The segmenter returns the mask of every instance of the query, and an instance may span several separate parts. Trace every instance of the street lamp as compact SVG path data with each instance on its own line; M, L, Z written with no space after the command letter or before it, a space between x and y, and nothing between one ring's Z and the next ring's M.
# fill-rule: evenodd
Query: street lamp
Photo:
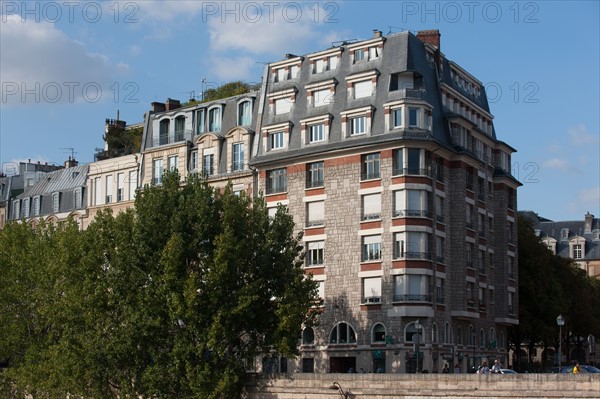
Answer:
M419 322L418 318L415 323L416 334L412 337L416 337L417 338L413 340L416 346L416 373L419 373L419 349L420 351L419 345L420 341L420 337L419 337L422 326Z
M349 398L349 392L346 390L345 392L339 383L338 382L334 382L333 384L329 386L329 389L336 390L337 390L340 395L342 398L347 399Z
M565 318L561 313L556 319L557 324L559 327L559 373L561 372L562 360L562 327L565 323Z

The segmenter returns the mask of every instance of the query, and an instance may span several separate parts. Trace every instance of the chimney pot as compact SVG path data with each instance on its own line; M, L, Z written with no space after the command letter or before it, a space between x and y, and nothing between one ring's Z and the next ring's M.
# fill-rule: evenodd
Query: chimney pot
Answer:
M421 40L422 42L427 43L433 45L436 49L440 50L440 41L441 35L439 31L440 30L435 29L433 30L428 30L418 31L417 34L417 38Z

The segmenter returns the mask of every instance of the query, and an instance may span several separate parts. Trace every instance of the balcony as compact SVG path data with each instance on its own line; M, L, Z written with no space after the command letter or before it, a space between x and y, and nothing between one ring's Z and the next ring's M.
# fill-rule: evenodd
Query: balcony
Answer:
M393 171L393 175L396 176L410 175L415 176L421 176L432 177L432 173L429 169L411 168L400 168L394 167Z
M393 301L396 302L431 302L431 295L425 294L395 294L393 297Z
M406 88L402 89L391 90L390 88L389 95L389 99L412 99L417 100L426 101L426 89L415 89Z
M379 296L372 296L370 297L366 297L362 298L361 303L364 304L380 304L381 302L381 297Z
M325 222L325 220L310 220L306 222L306 227L311 227L324 226Z
M152 146L154 147L164 145L172 144L184 141L191 141L194 133L190 130L184 130L182 131L169 132L165 134L161 133L158 138L154 138L152 141Z
M373 213L371 214L366 214L362 215L361 219L362 221L377 220L381 219L381 214L379 213Z
M431 212L426 210L412 209L408 209L406 210L396 210L393 212L393 216L396 217L416 217L429 218L433 217Z
M394 255L394 259L403 259L424 260L431 260L431 255L429 252L425 252L403 251L395 251Z

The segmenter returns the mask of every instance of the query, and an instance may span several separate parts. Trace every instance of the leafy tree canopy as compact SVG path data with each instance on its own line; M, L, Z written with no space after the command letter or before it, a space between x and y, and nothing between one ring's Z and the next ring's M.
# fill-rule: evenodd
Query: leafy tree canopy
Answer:
M199 103L207 102L216 100L248 93L248 92L255 91L260 89L260 84L252 84L240 81L236 81L232 82L229 82L215 88L210 88L204 91L202 100L191 100L183 104L183 106L187 106Z
M246 367L258 355L275 351L288 356L295 355L302 325L314 325L316 314L309 311L317 294L315 282L305 276L301 264L300 236L294 236L292 219L282 206L274 218L269 218L263 200L233 195L230 187L219 193L194 176L181 187L178 174L167 174L162 186L147 187L136 196L135 209L114 215L108 210L102 211L84 232L73 222L55 226L43 224L33 232L26 224L10 224L0 234L0 264L6 281L0 288L0 359L8 362L9 367L4 370L6 397L15 394L15 386L30 393L52 397L64 397L67 392L87 398L114 398L128 395L161 398L234 398L240 394Z

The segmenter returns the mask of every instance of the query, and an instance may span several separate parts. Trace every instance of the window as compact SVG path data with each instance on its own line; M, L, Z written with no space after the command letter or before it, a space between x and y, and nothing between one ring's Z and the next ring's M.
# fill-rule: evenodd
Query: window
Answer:
M40 214L40 196L37 196L33 197L33 216L39 216Z
M474 289L475 287L473 282L467 282L466 285L466 291L467 305L469 306L473 306L475 305L474 296Z
M175 138L175 142L178 142L183 140L184 139L185 127L185 116L179 116L175 118L175 133L174 131Z
M356 335L354 330L349 324L342 322L333 327L330 334L329 341L330 344L337 344L356 343Z
M221 128L221 120L222 118L221 113L221 109L220 107L216 107L209 110L208 121L208 131L211 132L220 132Z
M403 112L402 108L397 108L392 110L391 115L392 126L393 128L397 128L402 127L402 120L403 120L402 116L402 112Z
M436 278L436 303L440 304L444 304L444 296L445 298L444 289L444 279L442 278Z
M435 205L436 219L439 222L443 223L444 221L444 197L438 196L436 195L435 199L436 203Z
M478 292L478 300L480 308L481 309L485 309L486 303L485 296L486 298L486 291L484 287L479 287Z
M510 291L508 291L507 301L508 309L508 314L511 315L515 315L514 300L514 293Z
M214 173L214 154L210 153L203 155L203 167L202 172L203 176L207 177L208 176L212 176Z
M443 257L444 251L444 238L439 236L436 236L436 261L440 263L444 263L444 255Z
M13 219L16 220L20 219L20 200L17 200L13 201Z
M302 372L305 373L314 373L314 358L302 358Z
M320 142L324 140L324 125L322 122L321 124L311 125L309 128L309 143L311 143Z
M378 323L374 325L372 332L372 342L374 343L378 343L385 342L386 334L385 326L380 323Z
M381 196L380 192L375 194L363 195L362 198L362 220L366 220L381 219Z
M380 153L369 154L363 155L362 166L362 176L361 176L363 180L372 179L376 179L380 177Z
M356 49L358 50L354 50L354 62L357 63L365 60L365 53L364 49Z
M583 258L582 253L582 245L580 244L574 244L573 247L573 258L576 259L581 259Z
M330 57L319 58L321 59L316 59L314 62L313 73L321 73L330 70L332 70L337 68L338 58L337 56L328 56Z
M113 194L113 177L112 175L108 175L107 177L106 175L105 195L105 203L107 203L107 204L112 202Z
M514 258L510 256L508 257L507 258L507 273L509 278L513 278L513 268Z
M437 325L435 322L432 327L432 334L431 339L433 343L437 343L438 341L438 332Z
M407 232L403 232L395 233L394 248L394 258L399 259L430 259L428 247L428 234L424 232L417 232L409 231Z
M168 119L164 119L159 122L159 145L161 145L168 144L169 140L168 139L170 127L170 120Z
M272 151L273 150L284 148L284 133L283 131L279 131L269 134L269 147Z
M53 206L53 211L54 213L58 213L60 209L60 193L58 192L56 192L52 194Z
M414 175L423 175L427 173L421 166L422 157L421 154L421 149L417 148L406 148L404 149L398 149L393 152L393 171L394 175L403 175L407 174Z
M102 202L101 189L101 179L100 177L96 177L95 179L94 177L94 205L100 205L104 202Z
M305 345L313 345L314 343L315 338L314 331L312 328L308 327L303 330L302 337L302 343Z
M190 155L190 172L194 172L198 170L198 152L196 151L192 151Z
M372 277L370 278L363 278L363 298L362 303L381 303L381 285L382 277Z
M324 241L315 241L313 242L308 242L307 245L307 255L306 253L307 266L316 266L324 264Z
M382 246L381 235L374 235L372 236L364 236L362 239L362 261L373 261L381 259L381 252Z
M195 116L196 114L196 134L199 134L204 133L205 129L205 110L201 109L196 111Z
M349 118L349 125L350 135L353 136L363 134L367 133L366 132L366 116L356 116L358 117Z
M163 171L163 160L159 158L160 159L154 159L153 162L153 176L152 183L155 185L161 185L162 183Z
M416 274L406 274L402 275L398 275L394 276L394 302L411 302L420 301L431 302L431 297L429 294L429 276Z
M377 59L379 56L379 49L377 46L373 46L368 48L368 59L370 60Z
M325 220L324 209L324 201L316 201L312 202L307 202L307 227L321 226L324 225Z
M429 197L429 192L425 190L416 190L410 189L408 190L400 190L394 191L394 217L431 217L428 209Z
M418 108L413 107L409 107L408 111L409 127L418 127L419 125L420 109Z
M242 143L234 143L232 147L233 158L232 171L240 171L244 169L244 144Z
M452 330L450 325L451 324L447 322L445 323L444 334L444 343L452 343Z
M321 187L324 185L324 161L319 161L321 162L316 162L307 164L307 181L306 188Z
M130 171L129 174L129 198L127 199L131 200L135 199L137 187L137 175L136 171Z
M174 156L169 156L167 160L168 161L167 166L168 170L170 171L174 171L178 170L178 156L176 155Z
M466 255L467 267L472 268L473 268L474 264L473 255L474 257L473 250L474 252L473 244L471 243L466 243Z
M367 97L370 97L372 93L373 89L373 84L370 79L368 80L358 81L353 84L354 96L355 99Z
M275 114L277 115L281 114L288 113L292 110L291 109L293 102L290 98L280 98L275 100Z
M314 106L315 107L324 106L322 105L327 105L333 102L333 94L329 88L325 88L327 89L316 90L313 92Z
M23 216L24 218L28 218L30 215L30 211L29 206L30 202L30 198L24 198L22 201L22 210Z
M267 171L267 186L266 188L267 194L271 194L283 192L287 191L287 168L281 168Z
M244 101L238 104L238 125L244 126L248 126L251 124L252 114L251 116L252 111L251 107L252 103L249 101Z
M124 173L118 173L117 176L117 202L120 202L124 200L124 194L125 180Z

